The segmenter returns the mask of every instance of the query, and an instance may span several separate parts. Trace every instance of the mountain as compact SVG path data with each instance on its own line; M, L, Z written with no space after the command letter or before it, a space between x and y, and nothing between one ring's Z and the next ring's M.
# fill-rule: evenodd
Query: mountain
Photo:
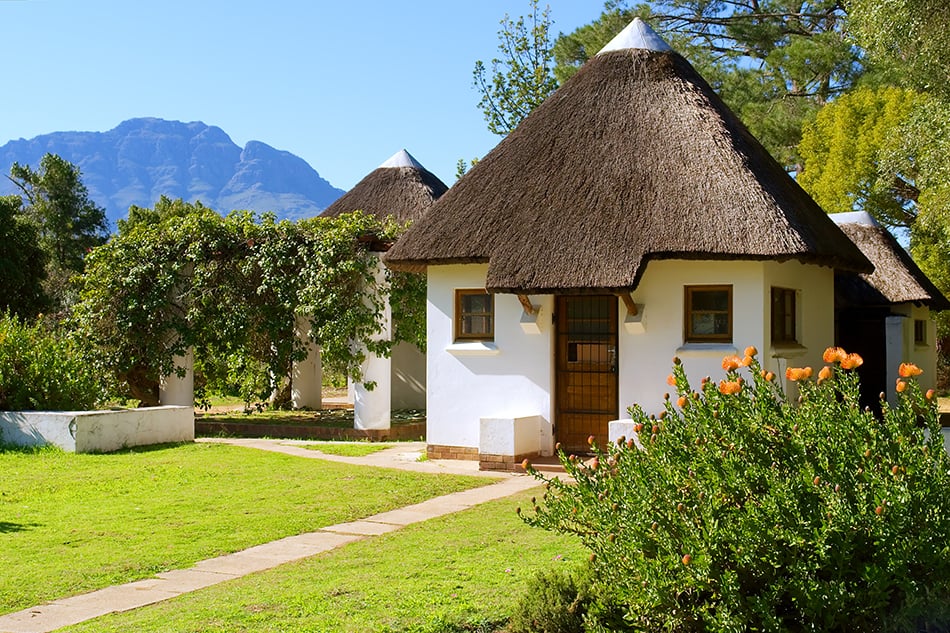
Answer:
M197 200L223 214L236 209L274 212L280 219L298 219L317 215L344 193L323 179L304 159L253 140L242 149L220 128L199 122L188 123L151 118L137 118L126 121L106 132L56 132L29 139L13 140L0 147L0 175L8 174L13 162L37 167L44 153L56 154L76 165L93 200L105 208L112 228L117 220L126 216L130 205L150 207L163 195L172 199ZM18 193L9 179L0 178L0 194Z

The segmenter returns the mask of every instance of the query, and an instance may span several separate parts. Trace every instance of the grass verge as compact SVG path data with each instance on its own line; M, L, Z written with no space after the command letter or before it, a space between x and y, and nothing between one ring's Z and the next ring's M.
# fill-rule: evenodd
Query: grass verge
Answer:
M361 518L451 492L492 483L486 478L439 475L353 466L219 444L198 444L139 449L103 455L79 455L52 449L33 451L0 451L0 613L6 613L68 595L151 576L162 571L187 567L198 561L287 536Z
M355 441L353 442L324 442L305 444L301 444L301 447L307 449L330 455L344 456L349 457L363 457L395 446L395 444L389 443L372 443L364 441Z
M469 510L410 526L393 533L364 540L306 560L242 578L135 611L103 617L64 630L72 633L129 631L165 633L211 631L222 633L253 632L320 632L439 633L500 630L534 574L555 565L576 565L587 556L577 540L525 526L514 513L516 505L528 506L532 492L485 504Z

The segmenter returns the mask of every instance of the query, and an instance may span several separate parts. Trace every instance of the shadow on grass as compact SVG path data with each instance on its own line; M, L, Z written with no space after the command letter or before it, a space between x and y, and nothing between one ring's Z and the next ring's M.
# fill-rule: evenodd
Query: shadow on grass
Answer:
M1 442L0 440L0 454L5 453L37 454L51 452L64 452L60 448L54 445L47 444L43 445L29 445L27 446Z
M186 445L190 445L195 442L176 442L174 443L166 443L128 447L119 449L115 451L105 452L92 451L84 454L93 455L111 455L137 453L143 453L167 450L171 450ZM52 453L67 453L63 449L51 444L44 445L22 446L4 443L0 442L0 454L7 453L19 453L29 455L33 454Z
M196 420L208 423L307 426L348 429L354 426L354 409L336 408L327 408L320 410L293 410L289 411L273 410L253 413L235 412L213 413L196 413ZM390 423L394 426L415 424L426 421L426 410L414 409L392 410Z
M32 529L40 526L40 524L34 523L19 523L4 521L0 521L0 534L20 532Z
M145 445L128 447L107 453L100 453L98 454L112 455L125 454L148 453L161 451L172 450L184 446L193 445L195 442L188 441L184 442L165 443Z

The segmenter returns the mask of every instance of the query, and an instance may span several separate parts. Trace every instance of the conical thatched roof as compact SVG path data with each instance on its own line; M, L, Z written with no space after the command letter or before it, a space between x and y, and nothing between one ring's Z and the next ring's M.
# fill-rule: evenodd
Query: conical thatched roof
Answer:
M413 225L386 256L389 266L416 271L432 264L488 262L487 288L500 292L578 293L635 289L650 259L706 259L795 260L868 273L872 265L746 129L694 69L679 54L652 44L650 38L618 37L534 111L433 206L433 212Z
M390 215L400 222L415 221L424 216L431 206L448 188L440 179L427 170L405 150L401 150L365 177L350 190L322 212L321 217L336 217L342 214L359 210L382 219Z
M849 305L866 306L881 306L896 303L914 302L924 304L935 310L950 309L950 303L917 265L907 252L887 230L879 225L865 212L834 214L830 216L844 232L861 250L874 265L874 271L869 274L839 273L836 277L836 294Z

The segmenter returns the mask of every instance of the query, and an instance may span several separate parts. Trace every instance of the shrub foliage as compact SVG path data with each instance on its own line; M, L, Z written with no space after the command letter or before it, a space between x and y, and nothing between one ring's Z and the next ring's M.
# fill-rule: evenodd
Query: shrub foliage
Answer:
M591 446L595 456L586 460L559 454L573 482L533 473L547 483L545 495L524 518L529 524L579 536L590 550L594 592L601 603L623 611L621 629L657 631L914 631L950 622L950 460L944 448L933 392L923 393L914 378L921 371L913 365L902 365L895 406L883 402L881 418L859 407L858 357L830 347L819 373L807 368L788 369L787 380L798 382L800 397L788 403L772 372L763 371L751 347L744 358L725 358L723 380L704 379L695 391L677 358L669 380L677 394L667 395L664 410L653 416L636 405L629 410L637 433L606 447ZM605 630L608 607L603 614L588 612L586 630Z
M200 204L162 198L153 209L131 208L128 220L120 221L118 234L89 255L78 304L74 309L75 325L96 352L102 376L111 377L120 395L131 396L147 404L156 404L159 378L179 370L177 358L193 348L198 387L229 395L241 395L248 403L267 399L290 376L292 363L307 356L294 327L306 328L312 342L322 347L324 369L360 380L365 353L387 354L394 341L405 340L418 344L424 337L424 326L402 316L424 314L424 280L393 274L386 280L375 279L379 258L370 248L374 242L391 240L403 228L357 212L336 218L316 218L299 222L277 221L273 215L236 211L224 217ZM378 340L386 298L390 298L397 321L394 340Z
M84 348L71 334L55 331L48 331L38 322L30 325L9 314L0 314L0 410L75 410L91 408L100 402L103 396L101 384L84 355Z

